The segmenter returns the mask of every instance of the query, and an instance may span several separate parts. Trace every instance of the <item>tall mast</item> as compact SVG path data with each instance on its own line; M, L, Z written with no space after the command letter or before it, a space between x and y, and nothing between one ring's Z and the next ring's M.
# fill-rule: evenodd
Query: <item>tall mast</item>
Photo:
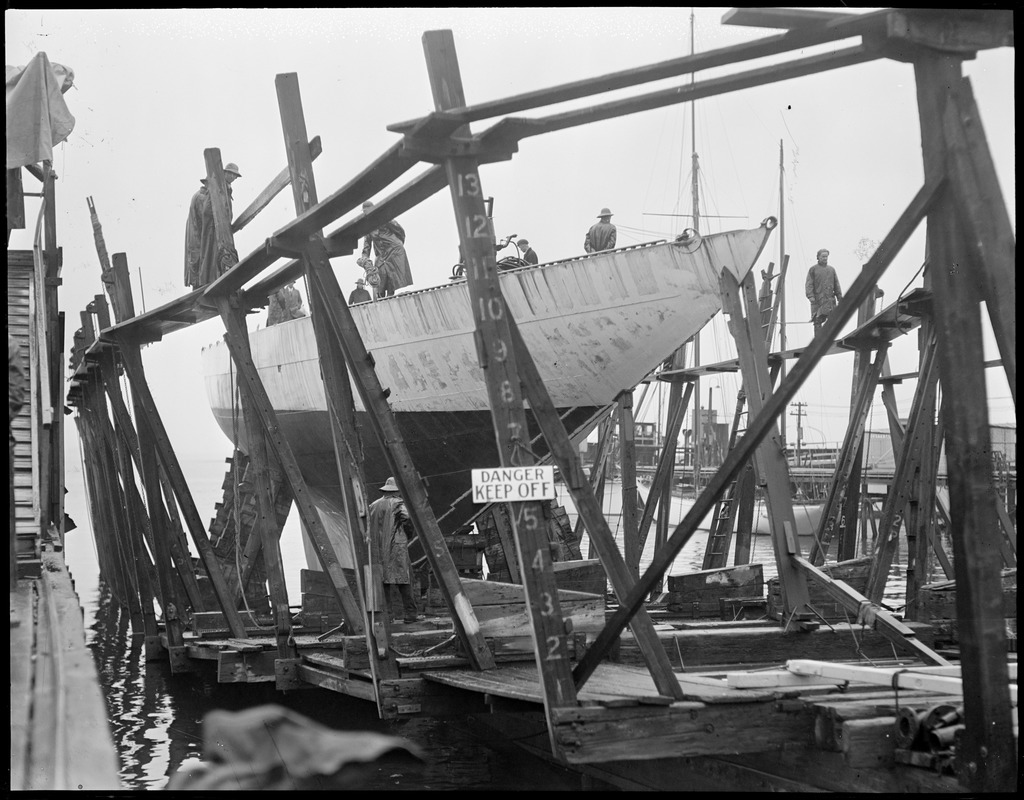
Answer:
M694 402L693 441L693 482L695 497L699 490L699 480L701 465L701 449L700 384L699 378L694 380L693 398L696 398ZM698 182L699 159L696 149L695 126L695 101L691 101L691 108L692 180L693 229L699 232L700 222ZM699 330L693 337L694 368L700 366L700 335ZM695 54L695 12L691 6L690 27L691 55ZM694 83L694 73L691 71L691 87Z
M779 186L780 199L779 216L779 252L780 274L778 288L780 295L779 313L780 331L780 350L784 352L787 348L786 325L786 314L785 281L787 265L785 261L785 227L784 222L785 216L783 141L780 138L779 159L779 169L780 173ZM785 452L786 444L786 410L784 406L780 415L780 432L781 446ZM780 383L785 379L786 373L785 357L781 363L779 379Z

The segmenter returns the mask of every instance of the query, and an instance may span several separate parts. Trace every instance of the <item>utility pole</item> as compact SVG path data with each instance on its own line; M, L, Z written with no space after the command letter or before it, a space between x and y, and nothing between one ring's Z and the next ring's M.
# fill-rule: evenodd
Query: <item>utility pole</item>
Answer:
M796 462L800 466L801 462L802 434L803 434L802 421L802 417L806 406L806 402L796 402L791 405L796 406L796 411L791 411L790 414L797 417Z

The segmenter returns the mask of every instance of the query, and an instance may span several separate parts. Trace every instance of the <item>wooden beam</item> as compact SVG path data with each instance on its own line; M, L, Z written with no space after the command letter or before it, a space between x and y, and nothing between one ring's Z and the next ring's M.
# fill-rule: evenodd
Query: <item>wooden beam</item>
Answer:
M966 224L979 269L983 277L982 290L1014 403L1016 399L1015 338L1015 234L1000 190L991 155L969 79L965 78L951 88L943 119L943 129L950 153L952 173L956 180L953 185L959 211Z
M328 309L329 303L318 276L333 274L324 248L318 237L312 240L301 259L311 292L309 301L329 413L336 467L343 496L343 506L348 525L350 551L362 615L360 619L368 653L368 662L374 681L374 697L379 713L384 713L378 684L382 677L396 677L399 672L394 654L389 647L391 621L386 613L375 619L383 619L375 625L369 599L382 597L384 590L379 571L365 569L369 563L366 518L360 514L367 506L365 479L361 468L362 448L356 425L354 401L345 356L331 326ZM316 204L318 198L311 153L305 145L307 134L297 74L289 73L276 76L275 82L286 150L294 206L297 216Z
M820 11L809 9L747 8L732 8L724 14L721 21L723 25L747 26L751 27L792 29L808 27L819 27L827 23L847 20L859 15L851 13Z
M244 639L244 629L231 592L226 582L206 533L183 472L175 454L145 376L141 355L136 347L123 350L124 361L129 380L133 390L137 417L144 417L152 432L155 447L173 488L175 497L181 507L194 545L208 576L222 610L225 614L234 636ZM156 498L151 496L151 509L155 507L152 503Z
M651 82L687 75L699 71L802 49L815 45L851 37L883 32L890 13L885 11L853 16L830 23L817 30L794 31L749 42L694 54L642 67L629 69L470 106L439 110L425 117L389 125L388 130L405 133L419 126L424 132L437 133L449 132L459 125L560 103Z
M285 188L290 185L291 179L288 165L286 166L253 201L246 209L241 212L231 225L231 230L233 234L241 230L250 222ZM308 142L308 149L311 160L315 160L322 152L321 138L317 136Z
M819 524L818 532L810 551L809 560L818 566L823 563L839 521L840 512L845 506L846 494L852 491L851 480L855 468L862 458L862 447L866 423L877 383L889 346L886 341L876 352L874 361L869 368L863 370L851 410L851 418L837 463L835 475L830 485L828 497Z
M617 640L628 620L638 610L659 576L666 571L712 507L727 484L735 478L820 359L829 348L834 338L877 284L878 280L895 255L912 234L932 203L944 182L937 180L922 187L854 281L848 293L762 410L748 426L747 432L726 459L674 531L663 549L654 555L651 565L608 621L605 628L576 668L577 679L591 674Z
M855 616L860 625L869 625L899 647L908 650L915 655L935 664L947 666L949 662L918 639L915 630L897 619L888 612L866 598L843 581L834 579L802 557L794 557L793 564Z
M638 546L637 513L637 499L635 437L635 425L632 390L623 392L619 397L617 402L619 439L620 479L622 491L622 519L623 541L626 564L635 580L638 575L641 552Z
M898 541L899 532L902 527L908 503L915 485L915 476L921 464L921 452L924 447L926 430L931 428L932 420L927 412L932 406L928 401L935 391L934 371L936 367L934 340L923 355L924 360L920 367L922 376L916 388L904 440L900 450L894 476L887 495L880 524L880 534L875 549L865 594L874 604L881 601Z
M260 425L269 415L255 411L254 407L265 399L252 389L253 381L259 381L258 375L253 379L238 381L242 391L242 411L249 448L249 474L253 477L257 507L253 535L261 539L275 626L278 658L288 659L296 657L294 645L291 641L292 625L279 542L275 534L276 514L271 486L265 430ZM254 369L249 351L244 312L230 308L229 300L221 300L221 315L229 332L225 340L240 374L245 370ZM237 347L240 341L246 342L243 348ZM276 418L270 415L270 420L276 424Z
M998 501L991 482L991 463L988 454L991 443L984 375L979 285L985 279L964 243L962 224L954 202L946 200L929 220L928 235L929 258L934 267L935 316L940 380L944 391L943 407L960 634L965 697L965 735L958 749L961 782L971 791L1012 791L1017 785L1018 771L1008 697L1005 630L1001 610L1001 595L991 590L999 584L1001 561L995 505ZM925 176L930 182L947 173L950 157L943 124L950 87L961 83L961 59L936 52L921 52L915 62Z
M529 435L518 371L504 300L498 280L493 232L487 220L477 158L446 158L445 167L467 269L467 287L472 301L480 365L483 370L502 466L530 466L535 460L525 445ZM555 709L576 704L576 694L568 658L568 637L560 607L541 503L534 501L513 504L512 522L516 536L535 641L535 653L553 751L558 752L550 716ZM443 110L466 104L452 31L427 31L422 38L435 108Z
M569 439L532 357L506 305L506 310L513 347L518 360L523 388L563 479L568 486L579 515L583 519L616 597L625 597L636 578L615 544L614 537L601 511L601 505L583 472L578 450ZM630 624L658 691L663 695L681 700L683 695L647 611L641 608ZM680 409L677 417L683 417Z

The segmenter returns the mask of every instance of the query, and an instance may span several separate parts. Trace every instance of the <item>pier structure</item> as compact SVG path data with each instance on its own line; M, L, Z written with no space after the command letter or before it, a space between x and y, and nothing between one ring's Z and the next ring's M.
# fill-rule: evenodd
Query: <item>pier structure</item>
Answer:
M102 294L89 305L73 357L72 403L93 444L87 467L108 517L93 519L139 632L177 673L211 659L223 681L273 681L281 691L315 686L375 702L382 717L478 713L536 751L620 786L658 783L635 765L652 760L663 777L766 788L835 788L855 775L879 789L1004 791L1016 785L1016 668L1008 662L1003 597L990 591L1015 564L1015 535L977 455L989 441L980 328L982 302L988 311L1011 390L1015 385L1014 238L962 62L979 49L1013 45L1010 12L890 10L861 14L741 8L724 21L786 30L762 40L481 104L466 101L451 32L427 31L423 40L435 111L389 128L404 138L335 193L319 201L296 75L279 75L276 82L288 165L237 221L229 220L219 149L205 151L219 250L232 266L211 284L140 316L131 309L126 257L116 253L110 271L111 321ZM573 441L550 398L500 291L479 165L511 158L524 137L881 58L914 63L922 124L926 179L822 329L783 378L766 347L764 293L723 271L720 288L736 342L749 420L677 528L659 523L654 560L642 575L638 560L655 510L670 494L670 447L642 513L627 499L624 552L619 552L597 498L601 469L586 476ZM602 597L560 588L537 503L508 504L517 584L461 579L328 259L354 251L360 237L446 186L450 189L467 270L480 358L504 467L535 462L522 440L528 403L616 598L607 615ZM257 508L240 572L226 574L197 512L146 381L139 350L184 327L219 316L240 384ZM250 356L244 317L279 287L306 276L356 570L341 569ZM768 497L782 624L659 629L647 602L702 519L730 497L747 498L754 484ZM366 499L354 422L353 389L358 392L415 523L452 628L400 632L370 613L380 602L380 581L360 551ZM798 540L778 417L822 357L839 346L858 352L851 420L814 548L805 557ZM858 506L855 478L868 398L885 379L885 355L896 333L921 325L918 389L906 427L893 412L899 458L864 590L854 589L822 560L832 536L850 553L849 520ZM914 536L913 559L938 558L955 579L960 663L935 647L931 627L899 619L878 603L902 519ZM281 570L276 500L285 483L321 561L319 584L342 612L338 630L313 633L295 625ZM533 119L508 115L590 95L851 38L857 45L706 81ZM874 314L876 282L917 227L926 220L929 246L925 288ZM236 260L232 233L290 185L297 217L244 259ZM933 534L935 460L943 440L949 461L951 559ZM259 635L267 622L239 608L259 554L267 577L273 638ZM434 164L363 215L325 235L324 228L392 184L420 160ZM827 664L830 634L842 631L874 666ZM665 376L673 382L669 419L678 426L693 386L676 359ZM955 727L955 765L915 748L928 734L952 739ZM900 749L892 741L908 696L901 689L922 693ZM628 434L622 438L623 496L637 496ZM816 610L812 590L828 597L849 621L832 624ZM615 410L621 431L632 432L632 391L624 391ZM131 388L134 418L123 415L116 385L122 368ZM751 674L751 651L786 668ZM705 562L719 564L729 532L721 528ZM926 715L947 700L958 713L942 722ZM200 587L184 536L186 528L201 563ZM495 116L503 119L477 135L469 125ZM837 336L856 313L862 323L850 337ZM911 570L916 603L923 570ZM622 663L630 647L640 668ZM937 431L937 385L943 390Z
M109 791L121 788L117 755L92 654L87 647L80 602L64 558L65 535L74 525L64 512L65 479L63 377L64 312L59 310L62 252L57 235L57 176L49 159L7 171L8 333L17 346L24 382L24 403L10 422L9 501L9 538L11 743L10 784L11 790L75 790ZM11 232L26 228L26 197L39 198L40 206L32 250L10 249ZM39 184L37 192L23 185L24 173Z

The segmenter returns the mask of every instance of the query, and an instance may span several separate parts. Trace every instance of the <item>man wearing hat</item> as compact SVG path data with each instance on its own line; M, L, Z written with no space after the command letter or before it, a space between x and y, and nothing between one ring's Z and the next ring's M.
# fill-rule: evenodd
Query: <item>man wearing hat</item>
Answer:
M520 238L516 243L522 255L523 260L530 264L539 264L539 259L536 253L532 248L526 238Z
M217 252L212 205L206 178L201 178L201 188L192 196L186 227L184 277L185 285L197 289L210 283L231 267L238 263L238 256L233 247L229 251ZM224 178L227 185L228 217L231 218L231 183L241 175L237 165L229 162L223 168Z
M599 221L590 228L586 236L584 245L586 253L590 253L614 249L616 245L616 227L611 222L612 212L605 206L598 215Z
M267 327L287 321L307 316L302 306L303 302L301 294L295 286L295 281L291 281L269 296Z
M358 303L368 302L372 299L369 292L365 287L365 280L359 277L356 281L356 288L350 294L348 298L348 305L351 306Z
M365 267L371 252L371 245L376 258L375 264L381 280L374 290L376 298L392 296L399 289L409 286L413 283L411 268L404 244L406 237L404 229L395 219L383 223L366 236L360 259L356 262ZM364 215L370 213L374 207L373 201L363 202L362 210Z
M810 267L805 280L805 293L810 305L811 319L816 335L843 296L836 270L827 262L830 254L828 249L822 248L817 251L815 264Z
M418 618L416 601L413 596L411 585L412 569L408 549L409 538L414 534L414 529L394 477L390 477L381 488L382 496L368 507L367 533L371 565L380 565L387 613L392 621L396 621L392 606L392 586L397 586L402 600L404 623L416 622Z

